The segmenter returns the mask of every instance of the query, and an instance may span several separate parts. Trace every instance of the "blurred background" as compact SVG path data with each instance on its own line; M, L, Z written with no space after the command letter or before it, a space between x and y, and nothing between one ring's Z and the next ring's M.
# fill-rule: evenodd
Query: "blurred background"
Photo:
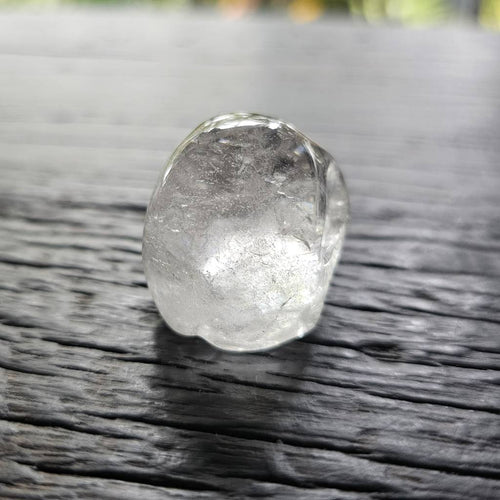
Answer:
M500 30L500 0L0 0L0 6L9 7L37 6L44 7L55 7L64 5L79 4L107 6L114 5L146 5L174 9L198 8L218 10L224 17L239 18L259 11L272 14L288 16L292 21L302 23L311 22L323 17L332 16L350 16L354 19L364 20L368 22L384 22L415 26L424 26L439 23L476 23L485 28Z

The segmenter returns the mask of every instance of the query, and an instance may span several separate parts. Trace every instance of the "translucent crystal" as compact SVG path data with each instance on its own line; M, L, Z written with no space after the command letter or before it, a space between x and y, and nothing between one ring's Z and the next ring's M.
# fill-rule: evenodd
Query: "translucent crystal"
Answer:
M144 231L143 258L148 284L158 308L168 325L179 334L200 336L219 348L236 351L255 351L269 348L303 335L314 327L319 318L332 273L342 246L348 214L348 199L342 175L329 154L290 125L279 120L257 115L240 113L220 116L204 123L192 132L176 150L167 163L148 207Z

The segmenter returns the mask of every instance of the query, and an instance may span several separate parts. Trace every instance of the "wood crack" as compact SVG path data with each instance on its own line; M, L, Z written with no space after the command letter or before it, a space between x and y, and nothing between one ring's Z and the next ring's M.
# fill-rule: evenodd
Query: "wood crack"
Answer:
M226 490L209 483L211 482L192 479L185 479L181 477L171 475L166 472L163 474L159 474L126 470L127 471L108 469L78 469L67 467L37 463L37 465L29 461L24 461L18 460L17 462L23 465L27 465L35 468L40 471L52 474L94 478L99 479L115 480L132 483L170 488L176 488L196 492L209 491L222 492Z
M385 399L390 399L398 401L404 401L412 403L434 405L438 406L451 407L458 409L473 411L479 411L496 415L500 413L500 409L494 406L484 405L473 405L462 403L455 401L429 397L425 396L411 396L405 393L399 392L392 388L393 393L386 391L371 389L361 385L346 383L341 383L337 381L327 381L312 377L302 376L285 375L280 373L268 372L274 376L293 379L299 381L315 383L328 387L336 387L357 390L367 394Z

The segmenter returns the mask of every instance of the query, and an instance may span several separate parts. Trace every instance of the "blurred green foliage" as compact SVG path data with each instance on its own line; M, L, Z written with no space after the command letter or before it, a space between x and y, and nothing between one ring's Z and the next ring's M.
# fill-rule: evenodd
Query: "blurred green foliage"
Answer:
M500 29L500 0L0 0L0 6L58 6L68 4L131 5L152 5L164 7L189 7L198 6L218 8L222 14L228 17L240 17L258 10L269 11L285 11L296 22L308 22L333 13L349 15L371 22L388 21L411 25L424 25L452 21L478 21L482 26L493 29Z

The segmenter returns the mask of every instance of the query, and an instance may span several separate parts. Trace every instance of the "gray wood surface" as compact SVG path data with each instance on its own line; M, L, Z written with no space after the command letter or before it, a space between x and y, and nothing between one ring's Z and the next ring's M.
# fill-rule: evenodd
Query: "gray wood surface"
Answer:
M495 499L500 495L500 305L500 36L468 28L408 30L393 27L379 28L333 20L299 27L277 17L228 22L207 14L174 14L150 10L66 10L41 13L0 10L0 498L135 498L420 499ZM218 352L201 341L177 337L161 321L146 286L141 263L141 231L146 205L163 160L196 124L215 114L238 110L261 112L289 120L335 155L344 172L351 194L352 220L344 251L318 328L309 336L268 353L235 355Z

